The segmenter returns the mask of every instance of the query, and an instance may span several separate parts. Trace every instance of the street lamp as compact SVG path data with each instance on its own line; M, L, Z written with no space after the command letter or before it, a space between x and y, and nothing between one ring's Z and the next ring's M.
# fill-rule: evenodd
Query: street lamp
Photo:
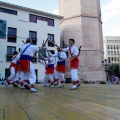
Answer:
M110 63L111 62L107 61L107 59L106 59L102 61L102 65L105 66L105 69L107 81L108 81L108 72L110 68Z

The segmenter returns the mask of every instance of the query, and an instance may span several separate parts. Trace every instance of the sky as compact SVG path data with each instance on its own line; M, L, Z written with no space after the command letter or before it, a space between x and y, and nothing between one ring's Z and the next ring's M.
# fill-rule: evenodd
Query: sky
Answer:
M103 31L103 36L120 36L120 29L119 31L120 25L120 0L100 0L101 4L102 19L103 25L102 23ZM0 0L1 1L10 3L26 7L31 8L42 11L55 14L58 14L58 0Z

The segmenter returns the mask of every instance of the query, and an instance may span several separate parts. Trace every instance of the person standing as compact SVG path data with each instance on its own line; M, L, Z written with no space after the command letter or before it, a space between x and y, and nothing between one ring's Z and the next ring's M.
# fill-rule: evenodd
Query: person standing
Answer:
M58 47L57 50L58 52L54 54L51 54L50 51L48 51L50 55L50 56L55 57L57 57L57 63L56 68L58 79L60 82L61 83L60 88L64 87L65 83L64 75L66 71L66 61L67 57L65 52L62 52Z
M37 92L37 91L34 87L34 85L36 81L36 76L34 67L31 61L31 60L35 53L40 52L38 51L42 50L43 46L45 46L45 44L43 43L41 48L39 49L37 46L33 45L32 44L32 39L31 38L27 38L26 40L26 44L24 44L21 48L20 52L19 67L19 71L26 72L28 72L29 79L30 85L30 91L33 92ZM24 76L21 78L23 82L24 79Z
M54 67L55 59L54 58L49 56L49 57L46 58L44 57L40 54L40 56L41 56L43 60L39 60L40 62L44 64L46 72L45 70L45 72L44 81L45 79L44 84L46 86L51 86L49 87L54 88L54 77L53 79L54 73Z
M18 53L16 50L14 53L14 55L11 60L11 63L9 67L10 71L10 75L7 79L6 82L7 80L8 84L13 83L13 80L15 76L15 74L16 70L15 72L16 66L16 61L17 63L16 57Z
M71 72L71 76L73 85L71 86L70 90L72 90L77 89L80 85L80 81L78 79L77 68L78 70L79 65L78 52L79 54L78 48L74 45L75 41L74 39L69 39L69 46L66 48L62 49L57 45L55 44L56 47L65 52L68 52L70 57L69 59Z

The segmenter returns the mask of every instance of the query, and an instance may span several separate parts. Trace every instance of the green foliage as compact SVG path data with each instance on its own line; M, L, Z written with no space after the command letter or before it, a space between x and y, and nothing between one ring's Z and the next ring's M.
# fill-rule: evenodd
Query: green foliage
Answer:
M111 75L120 76L119 71L119 64L115 63L114 62L111 66L110 64L110 68L109 75Z

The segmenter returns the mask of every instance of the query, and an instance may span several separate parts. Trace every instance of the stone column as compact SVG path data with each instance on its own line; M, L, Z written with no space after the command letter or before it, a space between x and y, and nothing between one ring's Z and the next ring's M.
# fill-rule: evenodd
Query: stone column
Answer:
M80 63L78 71L79 76L80 80L81 78L88 81L96 81L101 80L99 81L106 80L104 68L102 65L102 60L104 60L103 44L102 25L101 18L100 5L100 1L98 0L59 0L59 14L62 16L64 16L64 19L62 19L60 24L61 30L61 46L64 39L66 45L67 43L68 45L68 39L70 38L74 38L76 42L75 43L75 44L78 48L81 44L82 46L81 54L79 58L80 59ZM68 64L67 70L66 77L69 77L70 75L70 69Z

